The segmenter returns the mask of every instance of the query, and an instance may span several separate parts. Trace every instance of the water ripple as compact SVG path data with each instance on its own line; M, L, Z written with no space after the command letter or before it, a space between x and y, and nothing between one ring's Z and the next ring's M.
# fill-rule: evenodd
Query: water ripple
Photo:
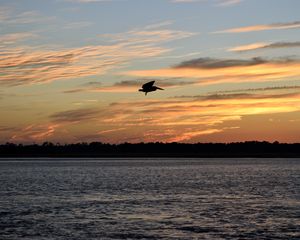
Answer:
M54 160L40 161L0 161L0 204L0 239L11 239L158 239L300 239L300 160L296 159L180 159L157 160L146 159L124 160Z

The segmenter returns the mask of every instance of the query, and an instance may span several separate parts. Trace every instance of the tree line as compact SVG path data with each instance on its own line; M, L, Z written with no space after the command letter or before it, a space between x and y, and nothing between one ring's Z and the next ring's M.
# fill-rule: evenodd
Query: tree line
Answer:
M97 142L85 143L61 144L57 143L45 142L42 144L20 144L8 143L0 145L0 157L85 157L300 157L300 143L280 143L276 141L272 143L264 141L249 141L245 142L221 143L164 143L160 142L150 143L131 143L113 144Z

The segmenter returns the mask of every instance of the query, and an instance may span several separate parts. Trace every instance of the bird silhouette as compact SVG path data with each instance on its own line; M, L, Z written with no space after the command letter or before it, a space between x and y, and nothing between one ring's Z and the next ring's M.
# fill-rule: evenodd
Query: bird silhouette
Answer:
M165 90L159 87L155 86L154 87L154 82L156 81L150 81L150 82L143 84L141 89L138 90L145 93L146 96L148 92L156 91L157 89L161 90Z

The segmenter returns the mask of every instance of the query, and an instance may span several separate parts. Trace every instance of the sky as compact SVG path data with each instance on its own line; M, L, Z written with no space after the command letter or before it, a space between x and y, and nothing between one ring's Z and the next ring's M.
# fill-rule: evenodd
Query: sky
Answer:
M12 142L25 144L46 142L61 143L88 142L98 141L107 143L138 142L222 142L259 141L300 142L300 0L0 0L0 143ZM137 90L145 83L154 80L156 85L166 90L148 93L147 97Z

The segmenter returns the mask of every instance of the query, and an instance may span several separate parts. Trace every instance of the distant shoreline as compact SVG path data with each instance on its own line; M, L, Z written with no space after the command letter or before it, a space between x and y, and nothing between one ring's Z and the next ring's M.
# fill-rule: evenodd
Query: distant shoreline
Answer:
M66 144L64 145L46 142L40 145L37 144L25 145L10 143L0 145L0 158L300 158L300 143L283 143L275 142L271 143L267 142L250 141L248 142L224 143L197 143L193 144L179 143L137 143L133 144L129 143L117 144L109 144L97 142L87 143Z

